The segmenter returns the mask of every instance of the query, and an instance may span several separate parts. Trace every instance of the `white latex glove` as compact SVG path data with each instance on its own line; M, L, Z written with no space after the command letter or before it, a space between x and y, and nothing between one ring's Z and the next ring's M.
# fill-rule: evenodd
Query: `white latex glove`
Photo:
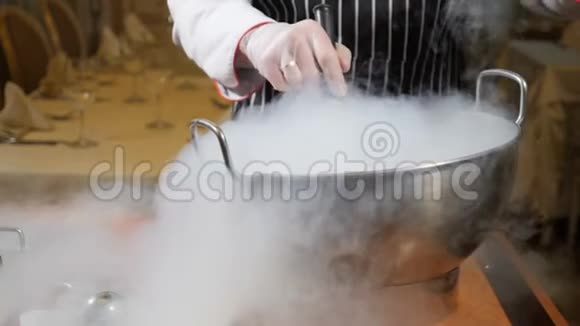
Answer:
M328 35L319 23L313 20L305 20L294 24L280 23L272 23L261 26L246 35L241 41L239 51L246 57L239 60L248 60L249 64L271 83L276 90L285 91L322 76L327 80L331 90L337 95L341 96L346 94L347 90L344 74L350 70L352 57L351 52L347 47L339 44L335 47Z

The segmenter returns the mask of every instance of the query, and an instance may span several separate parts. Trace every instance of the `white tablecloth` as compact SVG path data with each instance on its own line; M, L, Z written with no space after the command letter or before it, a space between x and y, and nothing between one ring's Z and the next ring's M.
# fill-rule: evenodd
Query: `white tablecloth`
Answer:
M14 186L23 187L25 182L32 189L40 187L38 192L45 192L57 186L65 188L74 183L73 187L84 186L88 183L88 177L95 168L104 164L109 164L119 170L114 173L116 177L130 178L137 168L145 168L150 171L145 174L144 179L156 180L159 172L169 161L173 160L189 139L189 121L194 118L207 118L215 121L228 118L231 111L217 108L213 102L220 98L210 80L205 78L198 78L192 81L197 86L197 90L180 90L173 84L169 86L164 99L166 120L175 124L175 128L168 130L154 130L146 129L145 125L155 118L154 102L150 99L144 104L125 104L124 99L130 95L132 79L129 75L119 74L115 75L101 75L99 79L109 79L114 81L113 85L99 88L97 96L106 100L95 104L87 110L87 126L89 130L89 136L99 142L99 146L86 149L77 149L62 145L54 147L40 146L0 145L0 199L13 191ZM35 132L27 135L26 139L54 139L71 141L76 139L79 121L76 117L73 121L56 122L56 129L52 132ZM36 107L49 114L64 114L75 108L73 103L62 100L41 100L34 100Z

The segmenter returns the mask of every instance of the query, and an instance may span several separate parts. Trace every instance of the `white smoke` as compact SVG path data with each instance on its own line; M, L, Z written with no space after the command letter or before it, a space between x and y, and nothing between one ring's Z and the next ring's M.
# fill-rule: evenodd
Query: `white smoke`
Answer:
M520 2L516 0L449 0L446 6L446 23L455 39L463 48L467 56L469 66L465 73L464 78L468 80L473 80L477 73L493 62L508 40L516 25L520 9Z
M333 205L316 207L318 214L306 223L303 218L305 206L264 201L210 200L195 192L193 201L178 202L160 196L157 208L158 221L145 238L153 249L145 253L138 288L131 305L129 325L147 326L160 324L229 326L240 325L384 325L385 309L372 311L370 299L375 293L362 286L354 289L334 282L327 264L333 256L357 251L364 242L364 236L344 227L331 209ZM398 130L401 143L395 160L437 160L454 159L479 153L513 141L519 132L510 115L498 107L483 105L480 112L475 112L474 101L462 95L445 98L388 99L368 98L355 93L344 99L326 97L315 86L288 94L280 101L267 108L266 113L242 115L238 121L228 122L222 126L230 145L234 168L241 171L246 163L280 161L303 173L313 162L330 159L338 150L354 155L353 159L366 159L359 137L369 123L387 121ZM198 174L207 162L218 162L209 166L228 180L216 138L211 132L198 139L196 146L187 145L177 159L189 167L189 176L181 184L183 189L198 190ZM319 243L335 243L329 247L317 248ZM374 208L369 201L362 205L370 211ZM333 239L326 242L319 240L327 236ZM263 322L252 323L253 317Z
M383 325L384 309L373 310L374 288L369 290L364 283L354 287L336 282L328 264L334 256L356 252L365 244L364 235L342 224L336 216L349 212L335 212L330 201L327 206L311 207L278 202L209 200L194 192L194 200L176 201L160 193L156 205L155 220L143 226L137 237L126 237L112 231L117 222L131 220L132 207L125 202L105 203L88 198L54 206L2 207L0 225L22 227L31 241L26 253L7 255L0 279L0 322L28 310L54 307L58 300L59 284L70 282L79 291L66 304L69 309L82 309L80 302L99 291L114 290L126 298L126 326L184 325L233 326L255 316L266 325L366 326ZM473 100L467 97L382 99L365 97L355 93L344 99L326 97L315 86L291 93L270 107L267 114L247 116L223 126L230 143L234 167L242 167L246 162L279 160L302 172L315 161L332 158L337 150L357 159L375 163L376 159L366 151L360 137L371 123L389 122L397 131L400 142L394 157L384 164L394 164L398 161L448 160L481 153L514 140L518 132L511 115L494 106L484 104L477 113ZM215 160L214 171L226 175L215 137L209 133L200 139L197 149L189 144L177 158L189 168L188 177L180 184L185 188L196 189L198 172L208 161ZM375 206L363 201L357 209L373 210ZM316 213L304 219L305 207ZM376 142L379 149L386 143Z
M13 242L17 242L15 236L8 233L0 233L3 245L0 253L4 264L0 268L0 286L2 293L0 300L0 321L17 320L21 314L33 310L57 309L74 307L80 313L85 306L88 298L100 291L113 290L124 292L128 290L128 277L134 248L121 232L120 226L124 223L131 223L136 216L130 205L119 202L113 203L100 202L90 195L80 195L65 204L4 204L0 209L0 226L22 229L26 239L26 248L21 252Z
M517 136L518 130L514 123L516 113L489 104L484 101L477 108L474 100L462 95L443 97L389 98L368 98L353 91L349 97L340 99L322 95L316 87L288 94L278 102L271 105L265 113L246 113L240 120L225 123L222 128L228 140L234 167L241 174L250 167L276 162L282 163L291 174L305 175L320 161L331 163L333 173L362 172L374 169L374 165L380 162L387 169L397 168L401 163L445 162L483 152L511 141ZM182 159L189 164L201 158L206 161L221 161L222 157L215 135L199 141L197 149L190 147L185 149ZM349 161L362 162L364 166L336 166L336 156L343 153Z

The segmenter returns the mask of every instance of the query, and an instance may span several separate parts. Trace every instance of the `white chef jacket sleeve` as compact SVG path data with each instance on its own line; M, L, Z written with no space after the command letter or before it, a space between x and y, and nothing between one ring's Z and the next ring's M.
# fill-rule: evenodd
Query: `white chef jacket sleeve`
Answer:
M228 100L239 101L248 97L263 85L264 79L256 70L239 70L234 67L240 41L246 33L261 25L274 21L250 5L249 0L168 0L168 5L173 23L173 39L176 44L182 47L187 55L211 78L216 82L216 86L222 95Z
M522 5L529 10L534 13L554 18L571 19L580 19L580 2L577 0L521 0Z

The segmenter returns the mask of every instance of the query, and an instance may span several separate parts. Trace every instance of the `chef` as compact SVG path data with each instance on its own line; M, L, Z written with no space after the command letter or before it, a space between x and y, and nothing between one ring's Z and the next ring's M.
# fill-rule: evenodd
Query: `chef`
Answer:
M242 108L261 108L280 94L311 80L325 79L333 92L340 96L346 94L348 87L356 87L372 95L392 95L441 94L465 88L465 76L471 65L470 54L475 49L482 52L494 46L485 42L497 41L509 31L509 24L515 19L514 8L520 5L539 14L563 18L580 18L580 3L576 0L252 0L167 0L174 24L173 34L175 42L181 45L189 57L214 80L222 96L234 102L235 113ZM322 2L332 5L336 11L338 44L334 45L321 26L313 20L313 8Z

